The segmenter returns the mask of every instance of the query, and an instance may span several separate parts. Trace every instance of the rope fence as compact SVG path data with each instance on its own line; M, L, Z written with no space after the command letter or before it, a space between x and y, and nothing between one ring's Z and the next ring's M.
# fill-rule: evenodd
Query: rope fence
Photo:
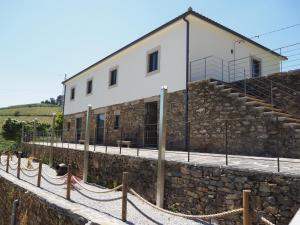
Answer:
M66 185L66 199L71 201L71 189L72 189L81 195L91 200L96 201L112 201L121 200L122 205L121 206L122 211L121 216L123 222L127 221L127 201L135 207L137 207L134 202L127 198L128 192L134 196L142 202L155 209L161 212L171 215L193 220L201 220L210 222L206 220L225 218L237 214L243 214L243 225L250 225L250 205L249 200L250 194L250 190L243 190L243 207L227 211L217 213L201 215L193 215L170 211L166 209L157 206L145 199L132 188L129 187L128 182L128 172L123 172L122 184L119 185L111 189L107 189L102 191L94 190L87 186L79 180L80 179L73 175L72 176L70 163L68 166L67 173L61 176L52 176L44 169L41 161L39 161L39 166L35 168L31 169L26 168L21 163L21 158L19 154L17 163L13 164L18 166L16 168L10 165L9 155L7 155L6 165L2 163L2 157L1 155L0 164L6 167L6 170L0 167L0 169L5 171L9 174L9 169L13 170L17 170L17 178L20 179L20 171L24 176L32 178L37 177L37 187L41 187L41 181L42 179L46 182L52 185L57 186L62 186ZM112 197L108 199L100 199L93 196L89 196L88 193L93 194L106 194L118 191L118 190L122 191L120 197ZM264 217L260 217L261 222L267 225L275 225ZM56 182L59 178L63 182ZM82 192L84 189L87 193ZM33 174L34 171L38 171Z
M262 220L260 221L267 225L275 225L275 224L271 222L262 216L261 217L260 219Z
M224 217L236 214L241 213L243 212L243 208L240 208L232 210L214 214L204 215L191 215L180 213L173 212L159 207L153 204L142 197L136 192L132 189L130 189L129 192L145 203L156 209L160 211L171 215L176 216L182 217L190 219L205 220L221 218L225 218Z

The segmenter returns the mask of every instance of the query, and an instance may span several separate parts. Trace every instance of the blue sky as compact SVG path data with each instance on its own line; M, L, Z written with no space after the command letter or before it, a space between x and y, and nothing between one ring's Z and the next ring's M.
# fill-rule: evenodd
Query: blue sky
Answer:
M300 1L294 0L263 0L242 1L234 0L229 1L213 0L180 0L165 1L161 0L139 0L81 1L77 0L43 1L18 1L0 1L0 107L18 104L34 103L61 94L63 88L61 84L65 74L69 77L100 59L184 12L190 6L196 11L248 37L283 27L300 23L299 11L300 7ZM291 29L264 36L254 40L272 49L293 43L300 42L300 26Z

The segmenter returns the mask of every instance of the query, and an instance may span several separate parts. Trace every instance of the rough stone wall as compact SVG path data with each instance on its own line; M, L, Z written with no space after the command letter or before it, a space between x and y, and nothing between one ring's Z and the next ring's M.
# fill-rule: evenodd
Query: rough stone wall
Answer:
M262 112L250 105L247 105L237 97L230 96L220 88L209 84L209 81L192 82L189 86L189 130L190 136L189 141L191 151L215 153L225 153L225 147L226 127L227 125L227 152L230 154L236 154L262 156L270 156L274 157L278 156L291 158L293 157L300 158L300 135L294 129L283 127L281 122L276 123L276 118L271 115L264 115ZM138 143L141 148L144 144L144 126L145 104L143 99L102 108L106 111L106 129L105 133L107 144L115 146L120 139L122 130L123 139L132 140L132 147ZM174 150L184 150L185 146L184 141L185 137L184 108L184 91L179 91L168 94L167 112L167 148ZM64 140L73 142L74 138L75 120L76 114L65 115L64 122L71 121L71 128L69 132L65 132L65 136ZM91 143L94 143L94 138L96 122L97 109L92 110L91 137ZM116 129L113 128L115 111L120 111L120 124L122 128ZM85 113L81 113L83 115L83 134L85 125ZM226 125L224 120L229 120Z
M251 189L251 207L253 224L259 224L257 220L259 215L263 215L274 223L283 225L288 224L292 217L300 206L300 176L290 176L279 173L272 173L234 169L226 167L200 166L202 165L166 161L165 190L165 208L174 211L197 214L208 214L238 208L242 206L242 190L247 189ZM88 178L90 182L96 183L110 187L116 184L120 184L122 179L122 172L129 171L129 183L131 187L151 202L155 203L156 177L157 160L148 159L135 157L89 152L89 173ZM54 148L54 158L56 163L65 162L69 157L69 162L73 162L73 166L76 166L75 174L81 175L83 159L82 155L82 151ZM234 225L241 225L241 216L237 215L223 220L219 220L219 224ZM40 157L48 155L49 146L45 148L39 147L35 152L35 156ZM30 149L30 145L25 143L25 148Z
M17 208L16 220L16 224L29 225L70 225L82 225L87 223L88 221L85 219L68 211L63 208L50 203L36 195L18 186L2 177L0 177L0 192L2 193L0 196L0 225L6 225L10 224L12 206L15 199L19 199L19 204Z
M251 106L245 105L239 98L228 96L228 94L221 89L209 84L208 80L201 82L195 82L190 85L190 109L189 113L190 125L190 146L192 150L202 152L225 153L226 119L227 121L227 130L228 152L230 154L252 155L259 156L277 156L276 146L280 149L282 157L299 157L300 142L295 135L293 129L285 128L278 122L276 124L275 118L269 115L263 115L259 110L255 109Z

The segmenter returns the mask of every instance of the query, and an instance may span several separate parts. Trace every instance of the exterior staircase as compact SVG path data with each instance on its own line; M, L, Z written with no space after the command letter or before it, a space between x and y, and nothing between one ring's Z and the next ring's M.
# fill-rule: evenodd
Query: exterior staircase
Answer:
M227 83L217 80L211 79L208 85L213 85L215 88L224 93L228 96L241 102L242 105L253 108L253 109L258 111L262 115L268 117L279 124L281 128L286 129L292 130L296 139L298 144L300 144L300 118L293 114L288 112L284 109L280 108L279 105L269 104L271 103L267 101L262 97L257 97L250 94L244 92L242 88L237 88L236 85L232 85L231 83ZM300 146L298 146L299 150L300 151ZM299 154L300 157L300 152Z

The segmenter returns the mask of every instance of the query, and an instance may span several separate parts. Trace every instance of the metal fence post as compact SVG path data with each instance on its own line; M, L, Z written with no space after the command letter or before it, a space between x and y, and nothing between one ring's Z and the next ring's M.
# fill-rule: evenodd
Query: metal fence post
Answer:
M280 157L279 142L279 138L281 138L281 133L279 129L279 123L278 116L276 116L276 125L277 133L276 144L277 160L277 171L280 172Z
M95 126L94 131L94 150L95 152L96 144L96 134L97 128Z
M67 183L66 198L68 200L70 200L71 184L71 166L72 165L68 164L68 170Z
M35 144L36 140L36 130L37 132L36 127L37 119L36 118L32 121L34 122L33 127L33 144Z
M49 157L49 167L53 167L53 159L54 143L55 127L55 122L56 114L54 113L52 113L52 118L51 133L51 145Z
M6 173L10 172L9 171L9 153L7 153L7 158L6 169Z
M205 63L204 68L205 66L204 71L205 79L206 81L206 74L207 76L206 72L207 74L206 67L206 57L205 59Z
M140 131L140 125L138 125L138 131L136 137L137 151L137 157L139 157L140 145L139 139Z
M39 163L38 172L37 187L40 187L41 183L42 168L42 162L40 158Z
M249 190L243 190L243 225L250 225L250 211L249 202L249 198L251 191Z
M125 222L127 218L127 201L128 185L128 172L123 172L122 187L122 221L124 221Z
M93 106L89 105L88 106L86 117L86 125L85 134L84 151L84 160L83 177L83 181L86 182L87 182L88 168L88 164L89 150L89 146L90 128L90 115L92 107Z
M247 85L246 76L246 72L244 68L244 96L246 96L247 92Z
M123 134L123 127L121 127L120 132L120 141L119 145L120 151L119 149L119 154L121 154L122 148Z
M17 172L17 178L20 179L20 174L21 160L21 152L18 152L18 157Z
M188 122L187 124L188 126L188 130L187 128L188 132L188 143L187 147L188 157L188 162L190 162L190 122Z
M225 120L225 151L226 157L225 155L226 159L226 167L228 164L228 120Z
M163 208L164 198L164 193L165 173L165 155L166 135L166 112L167 106L166 102L167 98L167 86L162 86L161 89L160 98L160 102L159 123L159 144L158 157L157 182L156 206Z
M270 81L270 97L271 105L274 106L274 105L273 102L274 104L273 95L273 84L271 79Z
M223 58L222 60L222 81L224 81L223 66L224 62L223 63Z
M22 121L21 135L21 142L23 145L24 141L24 136L25 126L24 128L25 124L24 126L24 121Z

